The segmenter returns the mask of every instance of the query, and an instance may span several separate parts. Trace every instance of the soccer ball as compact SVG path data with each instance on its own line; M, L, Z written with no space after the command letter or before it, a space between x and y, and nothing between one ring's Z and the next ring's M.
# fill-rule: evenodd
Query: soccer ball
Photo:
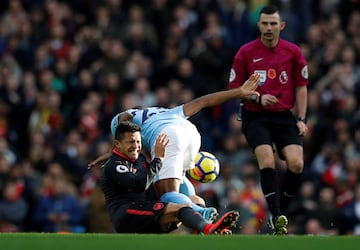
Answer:
M218 176L220 171L220 165L218 159L212 154L208 152L202 151L200 151L197 155L195 159L195 167L187 171L187 176L198 182L205 183L213 182Z

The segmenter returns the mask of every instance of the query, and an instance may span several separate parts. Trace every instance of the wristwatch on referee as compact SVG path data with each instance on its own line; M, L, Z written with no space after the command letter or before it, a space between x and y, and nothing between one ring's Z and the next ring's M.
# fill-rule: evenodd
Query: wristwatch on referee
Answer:
M307 122L307 121L306 117L299 117L298 116L297 121L300 121L306 124Z
M250 101L254 103L257 103L257 97L259 97L255 94L254 94L250 96Z

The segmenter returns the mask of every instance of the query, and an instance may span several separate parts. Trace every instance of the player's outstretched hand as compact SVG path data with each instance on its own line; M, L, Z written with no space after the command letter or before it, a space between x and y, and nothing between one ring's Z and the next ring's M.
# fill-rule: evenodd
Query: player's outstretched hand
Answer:
M260 94L256 91L255 91L258 86L260 79L260 74L256 73L254 74L252 74L246 82L240 87L241 93L241 99L244 99L249 100L252 95L254 95L254 94L259 96Z
M159 134L156 140L155 145L154 151L155 155L156 158L160 158L162 161L165 155L165 149L169 142L169 139L167 135L165 134Z
M88 164L88 168L89 170L94 167L103 167L103 165L107 159L111 156L112 153L110 152L107 153L102 155L97 158L93 161Z

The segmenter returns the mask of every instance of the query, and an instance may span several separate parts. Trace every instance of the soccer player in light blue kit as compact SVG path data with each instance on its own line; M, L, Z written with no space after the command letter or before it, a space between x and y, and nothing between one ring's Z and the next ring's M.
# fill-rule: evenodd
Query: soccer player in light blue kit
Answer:
M152 159L154 156L154 150L153 146L158 135L162 133L167 135L169 139L169 143L166 150L166 154L163 160L163 165L156 177L154 181L154 187L157 194L161 201L182 204L188 204L196 211L202 214L204 218L210 221L214 220L218 214L215 208L208 208L197 205L187 196L194 194L193 187L189 186L189 181L185 179L184 172L189 169L194 167L194 160L201 146L201 137L195 125L188 120L189 117L197 113L203 108L217 105L231 99L238 98L248 100L254 95L258 94L255 90L258 85L259 79L259 74L253 74L240 88L217 92L200 97L189 102L171 109L159 107L151 107L143 109L130 109L118 114L112 119L111 126L111 132L114 134L118 124L123 121L128 120L140 126L141 130L143 145L150 151ZM185 180L187 195L180 193L180 184ZM99 158L107 159L106 156ZM101 161L98 158L95 162Z

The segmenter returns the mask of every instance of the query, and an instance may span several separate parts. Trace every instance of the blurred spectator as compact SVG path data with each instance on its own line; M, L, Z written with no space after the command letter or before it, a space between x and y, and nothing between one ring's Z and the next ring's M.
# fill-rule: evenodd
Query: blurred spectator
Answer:
M305 224L305 229L304 234L307 235L321 236L328 235L328 234L325 229L321 226L321 224L319 220L315 218L310 218Z
M179 80L183 85L184 88L190 88L195 94L197 96L203 95L209 91L210 86L206 86L204 82L204 79L202 79L201 75L196 72L192 61L188 58L184 58L180 59L177 65L176 74L175 79Z
M41 78L41 73L44 71L48 70L54 63L54 58L52 54L51 56L50 50L49 50L47 45L45 44L41 44L43 45L39 45L35 50L35 61L33 67L34 70L38 77L40 76Z
M171 105L175 106L179 104L180 104L181 100L180 99L180 95L183 87L183 83L180 80L176 79L171 79L167 84L167 88L169 92L169 98L171 102Z
M28 124L28 130L31 137L32 132L39 131L45 135L49 133L50 129L49 123L50 109L48 105L48 96L43 92L38 92L36 96L36 105L32 111L31 111Z
M102 53L105 55L98 59L93 66L94 70L98 72L100 77L110 72L116 73L119 77L125 75L125 67L127 60L128 52L124 46L122 41L119 39L115 39L105 38L101 40L99 45Z
M23 187L24 189L23 183L15 181L8 181L5 185L2 195L0 199L0 232L19 232L24 230L24 223L26 216L28 205L22 197Z
M79 133L83 135L85 140L89 143L91 143L98 138L101 134L101 132L99 122L101 118L101 115L99 111L99 107L100 103L98 102L97 93L92 93L95 95L90 95L82 102L78 111L79 111L78 116L78 123ZM95 97L95 99L91 98L91 96Z
M138 5L135 4L129 7L128 14L128 20L122 26L122 31L124 43L126 47L131 53L135 51L140 51L144 55L152 58L156 61L158 60L158 56L156 52L158 45L158 39L155 35L155 30L152 24L148 21L144 15L144 10Z
M68 184L66 183L65 179L61 178L56 178L52 180L52 193L48 196L43 196L39 197L34 214L34 222L39 225L39 230L43 232L68 232L81 233L85 231L84 224L84 212L78 200L73 196L67 193L66 189Z
M251 11L249 7L249 1L217 1L219 6L219 12L222 20L227 28L228 27L232 40L231 49L235 50L240 46L251 40L255 36L251 17Z
M231 66L233 54L234 53L230 48L231 43L230 36L226 26L222 25L219 15L215 12L208 12L205 18L205 26L201 33L201 37L194 37L194 44L191 50L191 54L194 62L195 68L204 76L202 80L204 83L198 88L205 88L201 91L196 94L203 94L222 90L227 86L222 84L224 82L228 79L229 70Z
M242 206L248 210L248 219L246 223L248 227L252 228L252 233L261 232L266 220L267 215L266 204L262 192L260 185L258 172L257 167L254 162L249 162L242 167L240 174L242 179L244 183L244 188L240 190L240 194L239 199Z
M140 77L150 77L153 69L152 61L149 57L145 56L142 52L138 51L134 51L129 57L127 62L125 66L126 68L125 74L125 78L127 82L126 85L127 89L132 89L135 80Z
M120 38L120 28L116 27L115 23L111 22L110 9L107 5L103 5L96 8L96 19L93 25L92 26L94 27L94 31L97 37L101 38L105 37L109 37Z
M231 162L231 165L233 168L234 175L239 175L243 167L251 158L252 154L244 148L244 150L239 150L239 146L237 143L236 139L237 139L235 134L230 134L223 136L221 139L221 144L222 146L220 151L216 152L216 155L220 162Z
M100 177L102 169L100 168L93 168L87 172L80 187L80 200L83 206L86 210L86 223L88 232L99 233L99 232L106 233L110 233L114 232L108 213L107 209L105 205L105 199L102 192L100 184ZM96 155L101 155L109 151L111 147L110 142L103 141L99 143L96 149Z
M41 6L35 5L31 7L29 15L31 26L33 36L36 42L39 43L45 39L49 33L49 28L47 25L45 18L46 18L46 14L44 10Z
M0 155L2 155L10 165L14 165L17 160L17 156L16 153L11 147L5 137L0 137Z
M10 35L14 34L19 31L21 24L28 21L28 15L24 9L21 0L10 0L9 3L8 9L3 14L1 19L1 23L6 30L6 34Z
M152 106L154 106L169 107L170 101L169 91L168 88L161 86L160 86L155 89L155 94L156 104Z
M84 139L86 135L84 137L79 130L73 129L67 135L64 141L60 144L61 149L59 153L59 162L64 166L64 170L70 175L69 180L76 185L79 186L87 171L87 164L89 161L88 156L90 151L91 141L90 143Z
M340 211L336 208L335 203L335 192L333 188L329 187L324 187L320 189L317 208L309 212L309 220L314 219L318 220L322 229L324 234L331 235L335 235L339 233L340 219Z
M4 81L4 88L1 92L0 97L5 103L7 107L8 113L7 111L8 132L7 137L10 143L16 147L21 145L20 141L18 141L22 139L18 138L22 135L23 130L26 129L26 125L24 125L23 120L26 116L23 109L23 103L22 101L20 79L13 75L9 75Z
M168 0L152 0L150 5L146 13L147 13L147 20L151 22L154 30L155 38L156 40L157 38L157 44L158 42L157 48L163 48L165 39L166 39L166 32L167 26L169 22L171 19L171 12L169 7Z
M72 45L71 41L69 41L66 37L66 31L64 26L60 23L54 23L54 27L53 25L50 30L51 36L49 40L50 51L55 58L58 59L62 58L63 59L67 58L69 53L70 48Z
M219 200L219 204L222 209L224 209L228 207L230 201L228 195L230 194L230 190L234 190L238 192L244 188L244 183L234 171L234 168L231 163L232 162L220 161L220 174L216 181L215 182L210 184L208 188L212 188L216 193Z
M8 113L10 109L8 107L2 99L0 99L0 137L7 137L9 132L9 126L7 117L7 113Z
M163 52L163 57L158 64L157 67L158 74L154 76L154 83L155 83L159 86L164 86L168 84L168 82L175 78L176 75L177 63L180 57L180 54L178 49L170 44L167 45L169 46L164 47Z
M341 218L343 227L341 229L344 231L341 233L348 235L360 235L360 214L359 210L360 204L360 184L357 184L355 188L355 193L354 198L351 203L347 205L341 209Z
M139 78L135 80L134 87L133 91L131 93L133 100L133 102L135 106L146 107L154 106L157 102L155 94L151 91L151 88L149 80L145 78Z
M103 119L107 126L110 122L114 113L116 113L118 108L119 108L117 104L122 97L124 89L122 78L114 72L110 72L102 76L99 83L99 87L102 93L102 97L98 92L92 91L88 93L88 99L91 99L91 96L98 99L98 100L103 103L95 107L98 111L102 107L103 113L101 119ZM108 127L102 126L103 129Z
M309 213L311 213L316 209L318 205L316 201L316 187L312 181L306 181L302 183L299 193L298 198L292 201L289 206L288 212L287 212L289 220L292 222L288 227L288 232L294 234L310 233L305 231L309 229L304 228L305 223L308 218ZM313 222L308 222L309 225Z
M25 159L18 163L19 173L18 179L22 181L24 185L24 189L22 195L28 207L26 217L23 224L23 231L31 231L36 228L32 222L32 215L34 211L34 208L37 197L37 190L41 184L42 178L42 173L39 172L29 160Z

